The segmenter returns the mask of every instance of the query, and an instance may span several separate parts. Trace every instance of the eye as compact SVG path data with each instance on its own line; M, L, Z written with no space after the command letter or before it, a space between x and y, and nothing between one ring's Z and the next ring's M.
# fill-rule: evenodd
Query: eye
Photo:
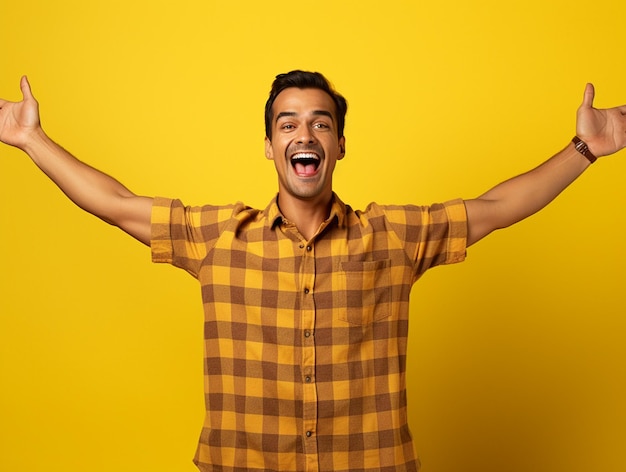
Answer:
M291 130L295 129L295 126L293 124L289 123L284 123L286 124L282 124L280 127L281 130Z
M313 125L314 128L319 129L328 129L329 127L330 126L325 123L321 122L318 122Z

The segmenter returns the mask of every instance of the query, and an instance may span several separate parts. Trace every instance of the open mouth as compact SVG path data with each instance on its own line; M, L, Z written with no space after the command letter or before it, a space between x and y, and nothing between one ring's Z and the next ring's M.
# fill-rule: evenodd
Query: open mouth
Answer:
M302 176L310 176L315 174L320 164L320 160L319 156L315 153L311 152L300 152L295 154L291 158L291 164L295 171L297 175Z

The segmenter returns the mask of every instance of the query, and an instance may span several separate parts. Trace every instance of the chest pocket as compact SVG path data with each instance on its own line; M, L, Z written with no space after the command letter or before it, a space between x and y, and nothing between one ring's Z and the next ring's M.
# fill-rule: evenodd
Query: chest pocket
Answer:
M388 317L391 313L391 260L382 260L378 261L343 261L341 265L340 278L340 293L343 302L339 309L339 319L352 324L361 325L368 324Z

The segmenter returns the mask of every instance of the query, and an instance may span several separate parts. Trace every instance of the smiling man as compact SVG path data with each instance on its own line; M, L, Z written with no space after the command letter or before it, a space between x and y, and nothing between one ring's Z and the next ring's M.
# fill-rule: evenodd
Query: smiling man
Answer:
M0 140L21 149L78 205L151 247L153 260L185 269L200 281L205 317L205 359L206 417L194 461L201 471L415 471L420 468L407 423L405 383L409 296L412 285L429 267L463 261L468 247L494 230L511 225L544 207L600 156L616 152L626 145L626 106L602 110L593 108L594 87L587 85L578 114L576 136L563 150L535 169L498 185L478 198L423 206L370 205L363 211L354 211L333 192L333 169L346 153L343 132L347 103L319 73L293 71L276 77L266 105L265 156L274 162L278 177L278 194L263 211L240 205L190 207L175 199L138 197L117 181L79 161L45 134L39 123L38 105L25 78L21 79L23 102L0 101Z
M268 131L265 139L266 157L274 161L278 176L280 207L306 238L310 237L327 216L332 194L332 176L337 161L343 158L345 153L345 138L337 119L337 106L328 93L321 88L306 88L288 87L277 94L273 103L269 105L270 114Z

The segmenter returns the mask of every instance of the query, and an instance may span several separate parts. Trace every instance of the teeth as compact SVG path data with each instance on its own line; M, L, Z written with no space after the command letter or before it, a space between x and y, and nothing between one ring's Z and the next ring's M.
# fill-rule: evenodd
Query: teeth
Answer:
M305 153L298 153L292 156L291 160L305 160L303 159L309 160L313 159L314 160L319 160L318 156L316 155L317 154L304 152Z

